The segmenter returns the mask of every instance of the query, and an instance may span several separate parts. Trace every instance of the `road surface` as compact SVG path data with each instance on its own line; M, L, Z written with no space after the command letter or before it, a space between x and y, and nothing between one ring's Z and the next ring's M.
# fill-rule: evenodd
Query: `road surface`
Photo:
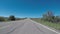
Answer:
M40 25L29 19L24 19L26 20L14 21L13 21L9 23L4 25L5 24L1 24L3 27L0 28L0 34L60 34L55 32L56 31L52 31L46 28L41 25Z

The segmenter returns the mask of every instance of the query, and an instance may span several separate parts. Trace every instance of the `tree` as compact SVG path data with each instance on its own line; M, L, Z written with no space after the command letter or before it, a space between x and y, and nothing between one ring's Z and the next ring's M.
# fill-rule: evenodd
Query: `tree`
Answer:
M54 15L52 11L49 11L43 15L43 19L50 22L53 22L55 16Z
M48 17L50 17L54 16L52 11L48 11L47 14Z
M9 15L9 20L14 21L15 21L15 16L11 15L10 17Z

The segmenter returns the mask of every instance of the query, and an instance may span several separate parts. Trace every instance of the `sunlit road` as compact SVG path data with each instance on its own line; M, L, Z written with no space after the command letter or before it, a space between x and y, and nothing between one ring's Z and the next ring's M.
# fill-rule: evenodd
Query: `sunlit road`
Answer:
M52 31L43 27L40 25L29 19L24 19L26 20L14 21L9 23L5 25L1 24L2 25L4 26L0 28L0 34L59 34L57 33Z

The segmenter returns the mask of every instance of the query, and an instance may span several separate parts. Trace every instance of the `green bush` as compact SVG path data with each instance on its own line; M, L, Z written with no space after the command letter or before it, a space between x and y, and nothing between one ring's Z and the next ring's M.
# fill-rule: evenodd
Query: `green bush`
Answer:
M0 17L0 21L5 21L5 18L4 17Z

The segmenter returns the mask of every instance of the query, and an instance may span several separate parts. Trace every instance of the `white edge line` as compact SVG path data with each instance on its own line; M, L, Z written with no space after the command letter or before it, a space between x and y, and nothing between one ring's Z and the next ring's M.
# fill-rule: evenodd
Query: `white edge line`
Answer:
M52 31L58 34L60 34L60 33L55 31L56 30L51 29L48 27L40 23L38 23L30 19L31 21L42 26L47 29Z

